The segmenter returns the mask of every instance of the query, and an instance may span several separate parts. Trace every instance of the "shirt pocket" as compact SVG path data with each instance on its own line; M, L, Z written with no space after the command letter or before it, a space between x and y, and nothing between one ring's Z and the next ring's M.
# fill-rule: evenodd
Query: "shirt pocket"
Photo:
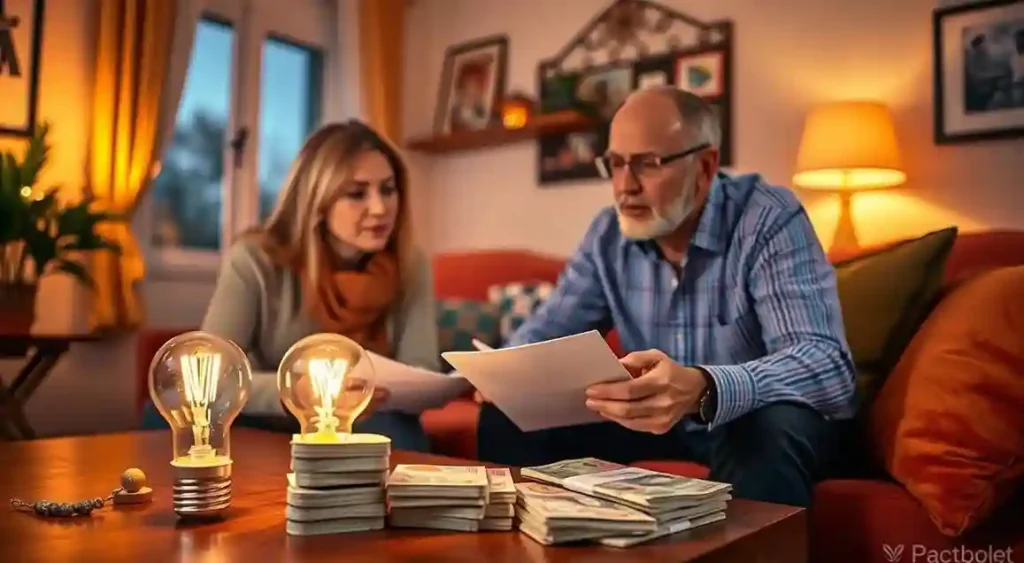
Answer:
M721 324L722 316L712 319L710 324L704 328L707 336L702 356L707 358L706 363L721 365L737 364L753 360L762 356L764 348L761 335L760 325L756 313L750 308L733 318L726 316L726 324Z

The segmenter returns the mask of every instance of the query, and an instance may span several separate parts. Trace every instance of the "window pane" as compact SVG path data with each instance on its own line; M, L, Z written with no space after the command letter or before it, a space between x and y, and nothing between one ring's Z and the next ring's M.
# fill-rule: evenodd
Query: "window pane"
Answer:
M174 247L201 250L218 250L220 246L223 202L224 150L231 100L232 57L235 34L230 25L203 18L197 25L189 66L177 115L173 139L163 159L161 171L153 185L154 223L154 245L165 248Z
M321 79L321 55L319 51L276 38L267 38L264 43L262 60L259 137L259 150L260 220L267 218L273 208L292 161L297 155L304 141L317 125L320 117Z

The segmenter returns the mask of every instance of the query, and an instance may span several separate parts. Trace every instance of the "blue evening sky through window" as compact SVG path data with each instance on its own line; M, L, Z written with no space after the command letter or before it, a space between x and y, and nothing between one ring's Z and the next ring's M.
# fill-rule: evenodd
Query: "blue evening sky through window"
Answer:
M312 123L309 114L314 97L310 95L310 88L318 85L315 62L312 53L307 49L268 38L264 42L261 78L259 125L259 179L261 187L276 193L291 162L311 130ZM178 127L187 127L197 112L205 112L227 123L231 101L233 43L236 34L230 26L202 19L197 27L188 73L176 119ZM232 138L229 130L225 143Z

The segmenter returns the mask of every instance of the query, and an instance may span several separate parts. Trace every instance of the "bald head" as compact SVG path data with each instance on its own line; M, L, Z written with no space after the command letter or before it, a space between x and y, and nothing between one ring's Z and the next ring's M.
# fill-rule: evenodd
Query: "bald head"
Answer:
M651 143L666 143L672 146L660 150L679 150L700 144L707 143L716 148L719 148L721 133L717 118L711 106L701 98L687 91L668 85L648 88L636 91L629 95L612 120L612 128L631 128L635 135L649 138Z
M606 161L612 170L611 179L622 232L630 238L653 239L668 237L685 229L705 201L718 167L720 130L712 108L697 95L669 86L645 89L632 93L618 110L611 123Z

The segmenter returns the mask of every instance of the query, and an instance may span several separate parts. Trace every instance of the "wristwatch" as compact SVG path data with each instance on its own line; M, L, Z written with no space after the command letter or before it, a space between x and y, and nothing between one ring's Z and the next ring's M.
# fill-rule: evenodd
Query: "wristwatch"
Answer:
M706 386L698 402L697 417L698 421L704 425L710 425L714 420L717 409L717 389L714 380L708 372L702 369L698 368L705 377Z

